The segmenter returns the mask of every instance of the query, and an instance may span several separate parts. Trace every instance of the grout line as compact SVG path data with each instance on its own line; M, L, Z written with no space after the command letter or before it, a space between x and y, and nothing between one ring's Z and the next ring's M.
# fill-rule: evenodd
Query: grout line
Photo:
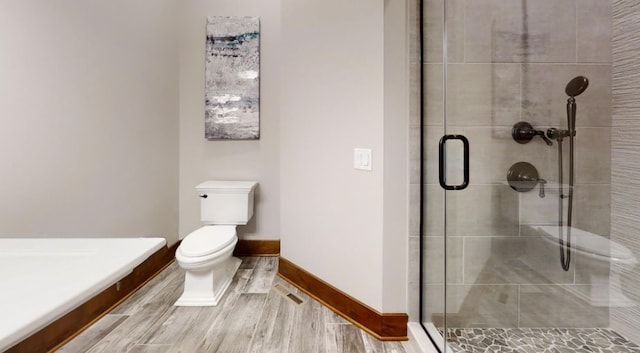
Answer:
M466 27L467 21L467 4L468 4L465 0L464 4L463 15L463 40L462 51L463 49L462 61L466 63L466 57L467 53L466 49L467 45L466 44L467 40L466 36L467 30L467 25Z
M578 0L575 0L574 3L575 26L575 45L574 47L575 61L576 65L578 62L578 38L579 34L578 27Z

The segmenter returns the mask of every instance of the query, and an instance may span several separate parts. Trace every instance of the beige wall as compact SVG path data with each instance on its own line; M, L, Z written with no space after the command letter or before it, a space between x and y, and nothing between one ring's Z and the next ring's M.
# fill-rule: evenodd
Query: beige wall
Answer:
M383 177L383 249L382 256L383 278L382 282L383 294L383 312L407 312L407 286L409 218L409 172L408 168L409 138L409 54L408 21L409 1L384 0L384 119L383 158L384 162Z
M82 1L7 0L0 3L0 119L2 126L0 145L1 180L0 185L0 236L165 236L171 242L177 240L178 88L176 25L174 19L177 1L166 1L161 4L151 0L86 2Z
M232 180L255 180L259 182L254 216L248 225L237 228L239 236L248 239L280 239L279 219L280 215L279 144L280 124L279 105L280 29L280 9L279 0L260 1L256 0L221 0L211 1L190 0L181 2L180 17L180 194L180 238L201 226L198 194L194 188L200 182L211 179ZM204 84L205 28L206 16L260 16L260 124L261 136L259 140L234 141L209 141L204 138Z
M163 235L173 242L199 227L199 200L193 186L206 179L253 179L259 182L254 220L238 232L242 238L282 239L282 255L381 312L406 312L407 192L406 42L404 1L361 1L350 3L335 1L257 1L180 1L165 7L139 2L65 2L2 2L0 9L2 90L3 123L2 156L3 169L1 235ZM261 139L256 141L208 141L204 139L204 47L206 15L260 16L261 24ZM353 170L353 147L364 147L373 149L373 172Z
M406 115L404 110L390 114L384 105L398 103L405 110L404 93L394 96L385 91L397 86L386 73L385 61L397 63L400 58L390 55L385 38L393 38L404 30L404 2L362 1L351 2L337 1L283 0L282 4L281 97L281 209L282 255L293 262L376 309L385 312L406 312L406 209L406 168L401 161L399 167L404 169L396 174L388 168L399 165L391 159L406 160L405 128L384 130L393 121L400 126L406 126ZM371 148L373 152L373 171L353 170L353 151L355 147ZM396 43L402 60L406 56L404 45ZM386 18L385 4L390 8ZM407 78L401 71L401 82ZM391 197L392 190L400 194ZM396 290L393 296L386 292Z

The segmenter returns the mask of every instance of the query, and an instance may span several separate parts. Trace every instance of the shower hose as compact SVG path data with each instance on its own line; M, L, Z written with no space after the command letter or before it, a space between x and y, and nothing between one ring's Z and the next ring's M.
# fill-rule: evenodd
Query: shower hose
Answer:
M574 146L573 135L571 134L569 138L570 147L569 150L569 162L570 166L569 171L569 186L568 195L564 195L563 174L563 162L562 139L558 139L558 159L559 163L558 167L559 171L559 205L558 209L559 225L558 230L559 234L560 256L561 264L564 271L569 271L571 260L571 228L572 222L573 200L574 172ZM567 214L566 241L565 240L563 228L564 208L564 198L568 198Z

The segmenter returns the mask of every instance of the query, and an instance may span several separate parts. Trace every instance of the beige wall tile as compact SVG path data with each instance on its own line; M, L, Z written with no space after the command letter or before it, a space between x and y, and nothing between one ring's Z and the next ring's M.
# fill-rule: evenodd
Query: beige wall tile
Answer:
M605 283L600 283L598 284L608 286L608 282L611 268L610 263L605 261L601 261L592 257L583 255L579 253L573 252L572 257L572 266L574 266L576 275L576 284L591 284L598 285L597 281L592 277L597 276L604 278Z
M575 262L574 261L567 272L563 270L560 259L560 249L556 239L529 228L526 232L528 236L525 237L524 255L519 259L534 271L540 277L533 280L522 282L522 284L539 284L543 283L550 284L573 284L576 270Z
M540 197L538 188L530 192L520 193L520 201L519 205L520 211L520 221L521 229L527 228L531 225L556 225L560 219L559 212L559 189L557 183L554 182L545 186L545 198ZM566 215L566 208L567 200L563 199L563 207ZM526 232L521 231L521 235L527 235ZM563 192L566 193L566 187ZM566 217L561 218L565 219Z
M453 327L517 327L518 317L518 286L512 285L448 285L447 290L447 296L448 326ZM442 285L426 285L426 293L425 318L433 320L436 325L441 324L444 305L443 297L444 293Z
M573 226L601 235L608 237L610 224L610 184L580 184L575 186L574 193L573 216ZM531 225L556 225L559 219L559 213L558 190L552 186L546 188L546 198L541 198L532 192L520 195L520 224L523 229ZM568 199L563 200L563 222L567 223ZM568 190L565 186L564 195L568 195ZM528 235L525 231L521 235Z
M585 327L585 323L590 327L608 327L609 323L609 310L605 307L594 307L582 300L573 293L580 292L585 290L584 286L578 285L567 286L547 285L522 285L520 288L520 327L563 327L567 328L576 327Z
M575 187L574 198L573 223L575 227L606 237L610 237L611 201L611 196L610 185L606 184L588 184L584 185L578 185Z
M567 123L566 109L567 99L565 88L568 82L576 76L581 75L586 76L589 80L589 87L585 92L576 98L577 108L576 127L602 127L611 126L611 66L607 65L542 64L523 65L522 82L522 107L523 111L522 118L535 126L546 126L566 129Z
M476 0L467 2L465 27L465 53L466 61L477 62L575 62L575 40L576 36L575 21L575 0L541 0L525 2L519 1L489 0Z
M612 62L612 1L592 0L577 0L577 61L581 63L599 62L608 63Z
M423 186L426 197L423 211L425 216L423 216L425 235L428 236L442 236L444 231L444 191L439 184L428 184ZM449 232L455 232L455 224L449 226ZM451 213L450 216L455 218L455 213ZM452 212L455 208L450 205Z
M563 271L558 262L553 266L548 266L550 258L558 257L558 253L549 251L552 246L547 247L539 237L466 237L464 247L464 278L465 284L525 284L548 283L573 283L573 273Z
M437 62L441 63L443 60L443 44L444 12L445 0L426 0L424 3L424 36L425 62ZM447 22L447 62L461 62L464 58L464 0L446 0Z
M522 161L529 162L537 168L539 177L551 182L555 179L556 171L556 150L547 146L541 138L536 138L526 144L518 144L511 136L512 126L496 126L494 127L474 127L464 128L471 147L470 158L471 183L475 185L480 184L506 184L508 171L513 164ZM535 188L531 193L537 193L539 189Z
M424 280L425 284L443 284L445 279L444 270L444 236L432 236L424 238L424 248L423 250L425 258L424 269L425 276ZM461 284L463 280L463 237L447 237L447 283L457 283Z
M575 143L575 182L579 184L584 183L594 183L609 184L611 180L611 128L601 127L603 128L578 128L576 132ZM566 149L568 153L568 144L566 144ZM568 163L568 157L565 162Z
M465 126L510 125L520 120L520 65L508 64L450 64L448 75L447 100L447 124Z
M473 185L464 190L448 194L447 205L456 213L449 213L453 216L447 219L454 226L448 228L449 235L468 236L518 236L518 197L508 185Z

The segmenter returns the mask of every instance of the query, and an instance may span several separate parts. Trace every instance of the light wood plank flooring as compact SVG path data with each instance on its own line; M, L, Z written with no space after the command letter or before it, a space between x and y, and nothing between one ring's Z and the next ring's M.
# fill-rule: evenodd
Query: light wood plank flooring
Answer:
M97 352L160 353L173 352L196 353L214 352L225 353L393 353L410 353L410 346L405 342L381 342L351 324L306 295L276 276L277 270L277 257L246 257L225 296L217 307L176 307L172 304L180 297L185 273L174 263L132 296L81 334L56 351L62 353ZM276 289L274 285L282 286L305 302L299 305Z

